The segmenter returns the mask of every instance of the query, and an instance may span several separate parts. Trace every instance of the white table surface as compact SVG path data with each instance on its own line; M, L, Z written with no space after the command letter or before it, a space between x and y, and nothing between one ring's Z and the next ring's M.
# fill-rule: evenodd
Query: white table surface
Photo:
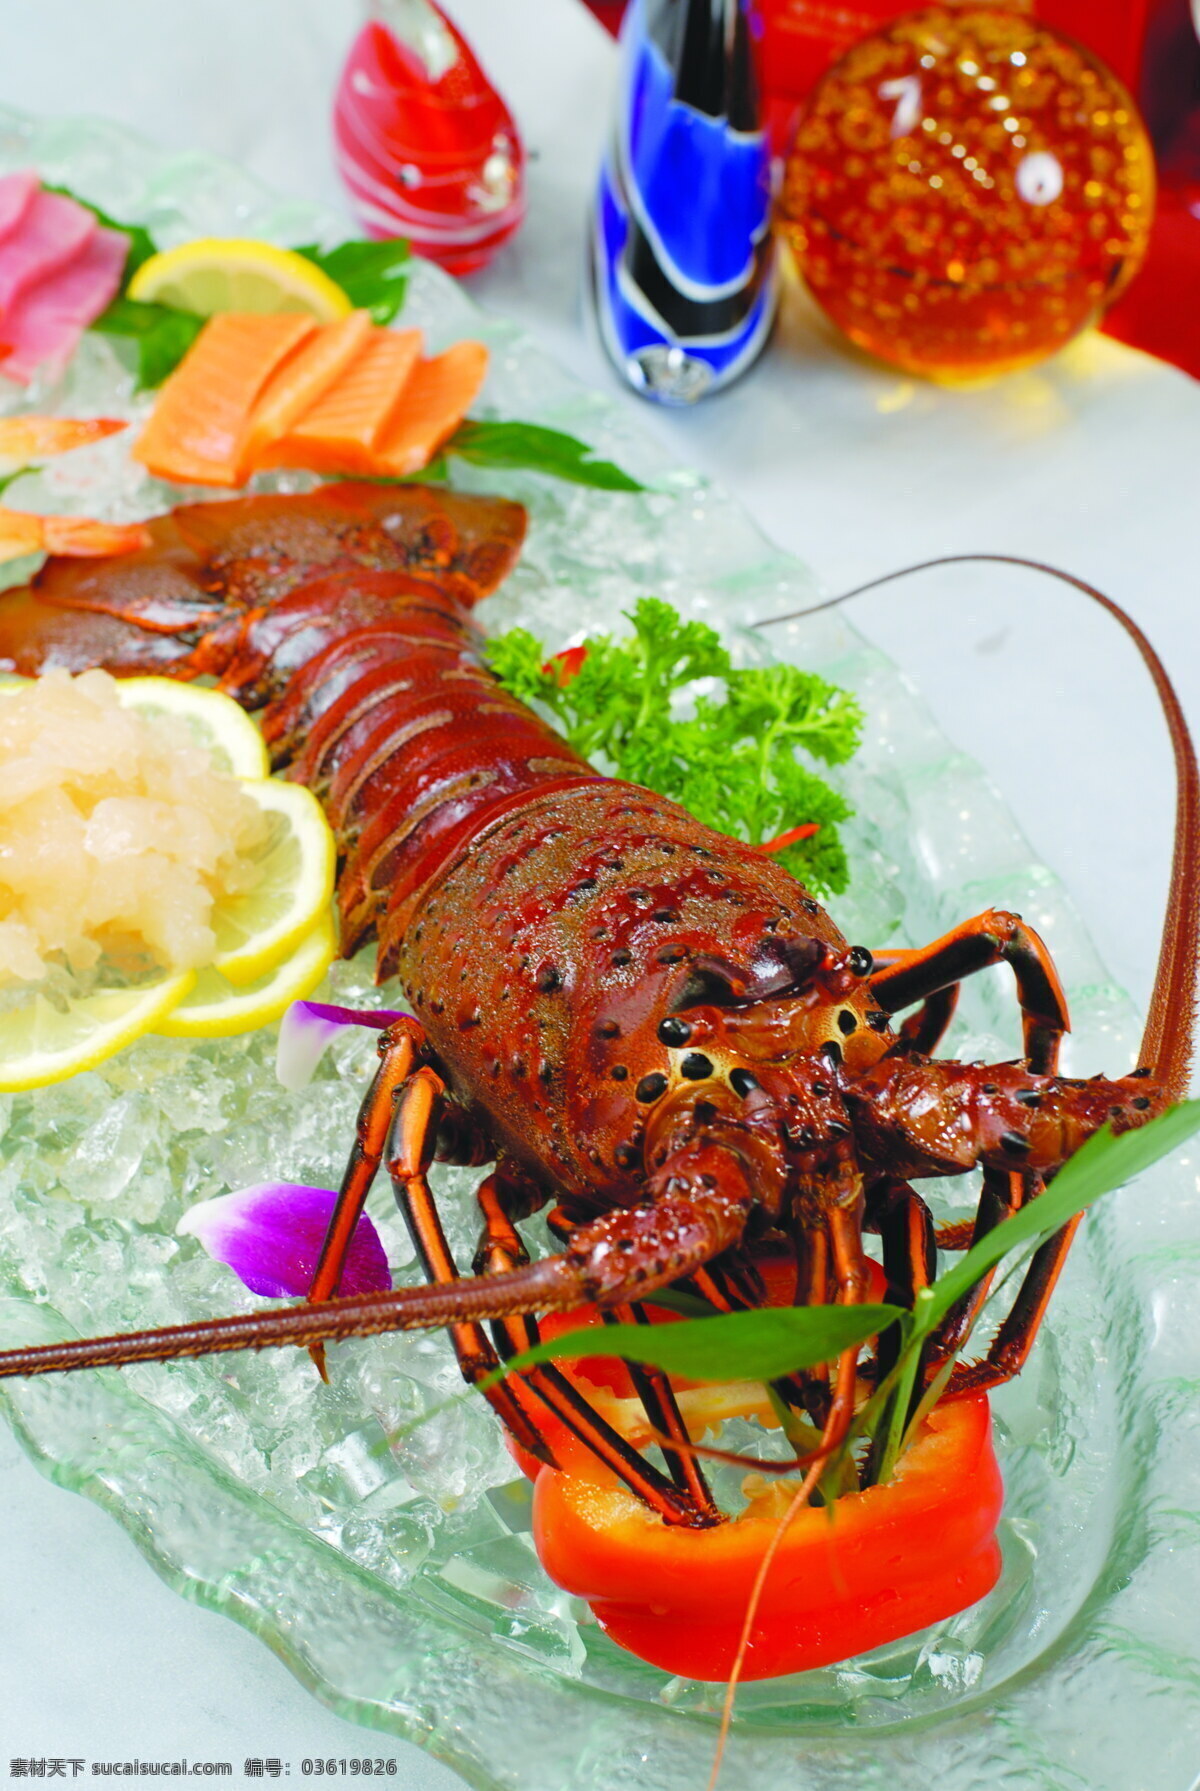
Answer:
M1193 719L1200 717L1196 467L1200 457L1200 388L1182 373L1093 336L1041 369L974 391L946 392L892 375L837 347L801 305L793 303L767 356L739 387L690 414L665 413L624 398L679 456L730 486L774 539L807 560L830 591L935 554L994 549L1051 560L1092 580L1128 606L1162 651ZM856 605L856 620L913 675L951 737L986 765L1044 860L1063 874L1112 973L1143 1002L1152 978L1169 851L1173 793L1164 733L1144 673L1116 629L1072 594L1009 572L954 570L900 586ZM6 1433L0 1434L0 1776L14 1757L226 1760L278 1756L298 1777L304 1755L394 1755L401 1791L451 1791L463 1781L415 1749L338 1720L310 1698L256 1639L169 1593L103 1512L41 1480ZM327 125L333 83L358 16L352 0L5 0L0 13L0 99L43 112L106 114L173 148L199 147L229 156L280 190L340 206ZM592 385L619 390L584 326L581 273L585 209L605 129L614 63L610 43L576 0L449 0L513 109L532 152L529 219L521 235L472 286L481 302L520 321Z

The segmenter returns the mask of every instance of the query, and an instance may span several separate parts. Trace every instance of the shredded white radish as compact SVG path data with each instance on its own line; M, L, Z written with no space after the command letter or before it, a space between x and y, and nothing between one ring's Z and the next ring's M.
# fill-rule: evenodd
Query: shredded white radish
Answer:
M255 859L266 841L267 823L259 808L195 740L183 722L121 707L115 680L101 671L50 671L26 688L0 698L0 983L41 981L51 963L88 971L104 956L126 972L156 966L176 972L210 963L217 948L211 920L216 901L252 888L260 875Z

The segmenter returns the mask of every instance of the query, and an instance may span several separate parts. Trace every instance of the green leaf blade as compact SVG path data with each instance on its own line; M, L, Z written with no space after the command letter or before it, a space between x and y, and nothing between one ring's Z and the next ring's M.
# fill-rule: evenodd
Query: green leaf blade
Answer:
M387 325L399 314L406 297L411 248L405 239L390 239L382 241L350 240L325 251L315 244L298 246L294 252L302 255L343 289L356 309L368 310L375 324Z
M192 346L207 320L192 313L156 304L132 300L119 295L90 327L97 332L133 341L138 351L138 389L157 387L174 371Z
M884 1305L826 1305L798 1308L768 1308L660 1325L617 1325L571 1331L511 1358L506 1365L509 1372L551 1361L613 1356L648 1364L691 1379L719 1383L739 1380L770 1381L835 1358L847 1349L859 1346L905 1315L901 1307Z
M1143 1126L1115 1135L1107 1124L1070 1158L1042 1194L975 1243L957 1265L933 1283L921 1305L920 1329L925 1334L1006 1255L1026 1244L1047 1238L1105 1194L1118 1189L1184 1143L1200 1129L1200 1100L1184 1101Z
M590 446L565 433L530 423L465 420L444 445L444 452L482 466L540 472L559 479L589 487L614 491L637 492L646 488L611 462L596 458Z

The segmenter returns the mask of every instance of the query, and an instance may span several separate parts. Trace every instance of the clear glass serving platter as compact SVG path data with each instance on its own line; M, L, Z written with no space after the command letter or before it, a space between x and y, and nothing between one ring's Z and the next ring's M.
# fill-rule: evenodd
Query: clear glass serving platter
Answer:
M541 1572L529 1538L529 1500L482 1402L459 1403L401 1437L403 1427L458 1388L449 1348L436 1336L360 1341L334 1350L331 1386L320 1386L306 1358L277 1353L6 1384L2 1403L29 1454L52 1477L106 1506L168 1583L259 1633L308 1687L347 1718L422 1742L482 1791L692 1791L707 1780L721 1688L673 1679L624 1655ZM1200 1200L1192 1151L1089 1217L1028 1372L993 1399L1007 1490L1003 1579L990 1597L952 1621L842 1666L742 1688L725 1771L729 1785L786 1784L790 1791L1000 1791L1189 1791L1200 1763L1200 1341ZM746 624L814 601L815 584L716 487L667 461L620 409L587 391L428 264L415 263L403 321L424 325L433 344L479 334L494 353L484 410L571 430L648 483L644 496L597 494L514 473L459 469L460 483L521 498L533 518L519 571L481 613L489 629L526 623L556 649L589 628L616 627L636 595L653 592L721 628L745 655L782 654L855 688L866 704L868 736L844 782L859 811L849 833L854 888L833 910L846 934L868 945L924 941L990 904L1020 910L1050 941L1072 1000L1071 1073L1120 1072L1135 1056L1139 1019L1098 961L1064 890L1030 850L978 767L948 743L903 675L838 612L752 635ZM302 1097L275 1085L272 1032L206 1044L148 1038L99 1070L29 1096L0 1096L0 1339L5 1345L249 1310L254 1299L174 1228L188 1204L263 1179L335 1184L372 1056L372 1038L345 1042ZM100 121L39 121L0 111L0 172L28 165L152 231L163 247L202 234L261 236L284 244L345 235L341 220L270 195L233 167L202 156L170 157ZM173 497L130 464L118 436L10 489L6 502L132 519L162 508ZM111 342L90 336L64 376L7 403L136 416L146 407ZM1011 982L995 972L970 984L950 1045L969 1059L1011 1059L1020 1045ZM451 1242L469 1259L476 1227L468 1172L438 1174ZM397 1004L373 986L370 954L332 971L328 999ZM408 1240L381 1186L371 1204L401 1278L415 1278ZM939 1192L940 1211L962 1212L966 1189Z

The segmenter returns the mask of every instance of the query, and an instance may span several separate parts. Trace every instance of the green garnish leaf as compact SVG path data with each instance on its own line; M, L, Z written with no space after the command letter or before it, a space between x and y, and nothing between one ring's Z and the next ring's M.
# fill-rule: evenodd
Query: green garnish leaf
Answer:
M505 1371L517 1371L553 1360L577 1360L592 1357L617 1357L644 1363L693 1379L718 1383L741 1379L767 1382L836 1358L843 1350L860 1345L902 1316L904 1309L891 1305L829 1305L796 1308L769 1308L725 1314L661 1325L616 1325L575 1330L546 1341L507 1360Z
M512 630L488 642L488 660L499 681L522 700L543 702L574 746L587 758L604 757L617 775L677 800L703 823L753 844L763 844L800 825L815 826L814 833L777 853L779 862L811 888L823 893L844 891L850 872L837 827L853 812L844 798L795 756L798 748L822 764L843 764L858 747L862 710L852 694L791 665L737 670L715 630L701 622L683 620L669 604L643 597L629 615L634 634L620 639L599 635L549 661L544 646L524 629ZM703 680L722 680L722 698L701 691L694 700L694 716L682 720L672 713L672 700Z
M568 434L527 422L479 421L465 420L443 446L443 452L482 466L534 471L582 486L616 491L637 492L646 488L610 461L595 458L591 447Z
M324 251L316 244L299 246L294 252L304 256L344 290L355 308L367 310L376 324L385 325L392 321L402 308L407 288L408 266L411 256L410 245L403 238L382 241L350 240Z
M0 496L4 493L14 482L25 475L37 471L36 467L28 465L22 465L0 476Z
M135 342L138 357L137 384L139 389L157 387L175 369L191 347L207 320L193 313L157 304L140 302L119 296L90 327L97 332L127 339Z
M917 1311L919 1333L925 1336L970 1289L1006 1255L1030 1243L1046 1239L1105 1194L1123 1186L1200 1130L1200 1100L1185 1101L1144 1125L1116 1136L1107 1124L1070 1158L1043 1193L981 1238L950 1271L939 1277L919 1300Z

